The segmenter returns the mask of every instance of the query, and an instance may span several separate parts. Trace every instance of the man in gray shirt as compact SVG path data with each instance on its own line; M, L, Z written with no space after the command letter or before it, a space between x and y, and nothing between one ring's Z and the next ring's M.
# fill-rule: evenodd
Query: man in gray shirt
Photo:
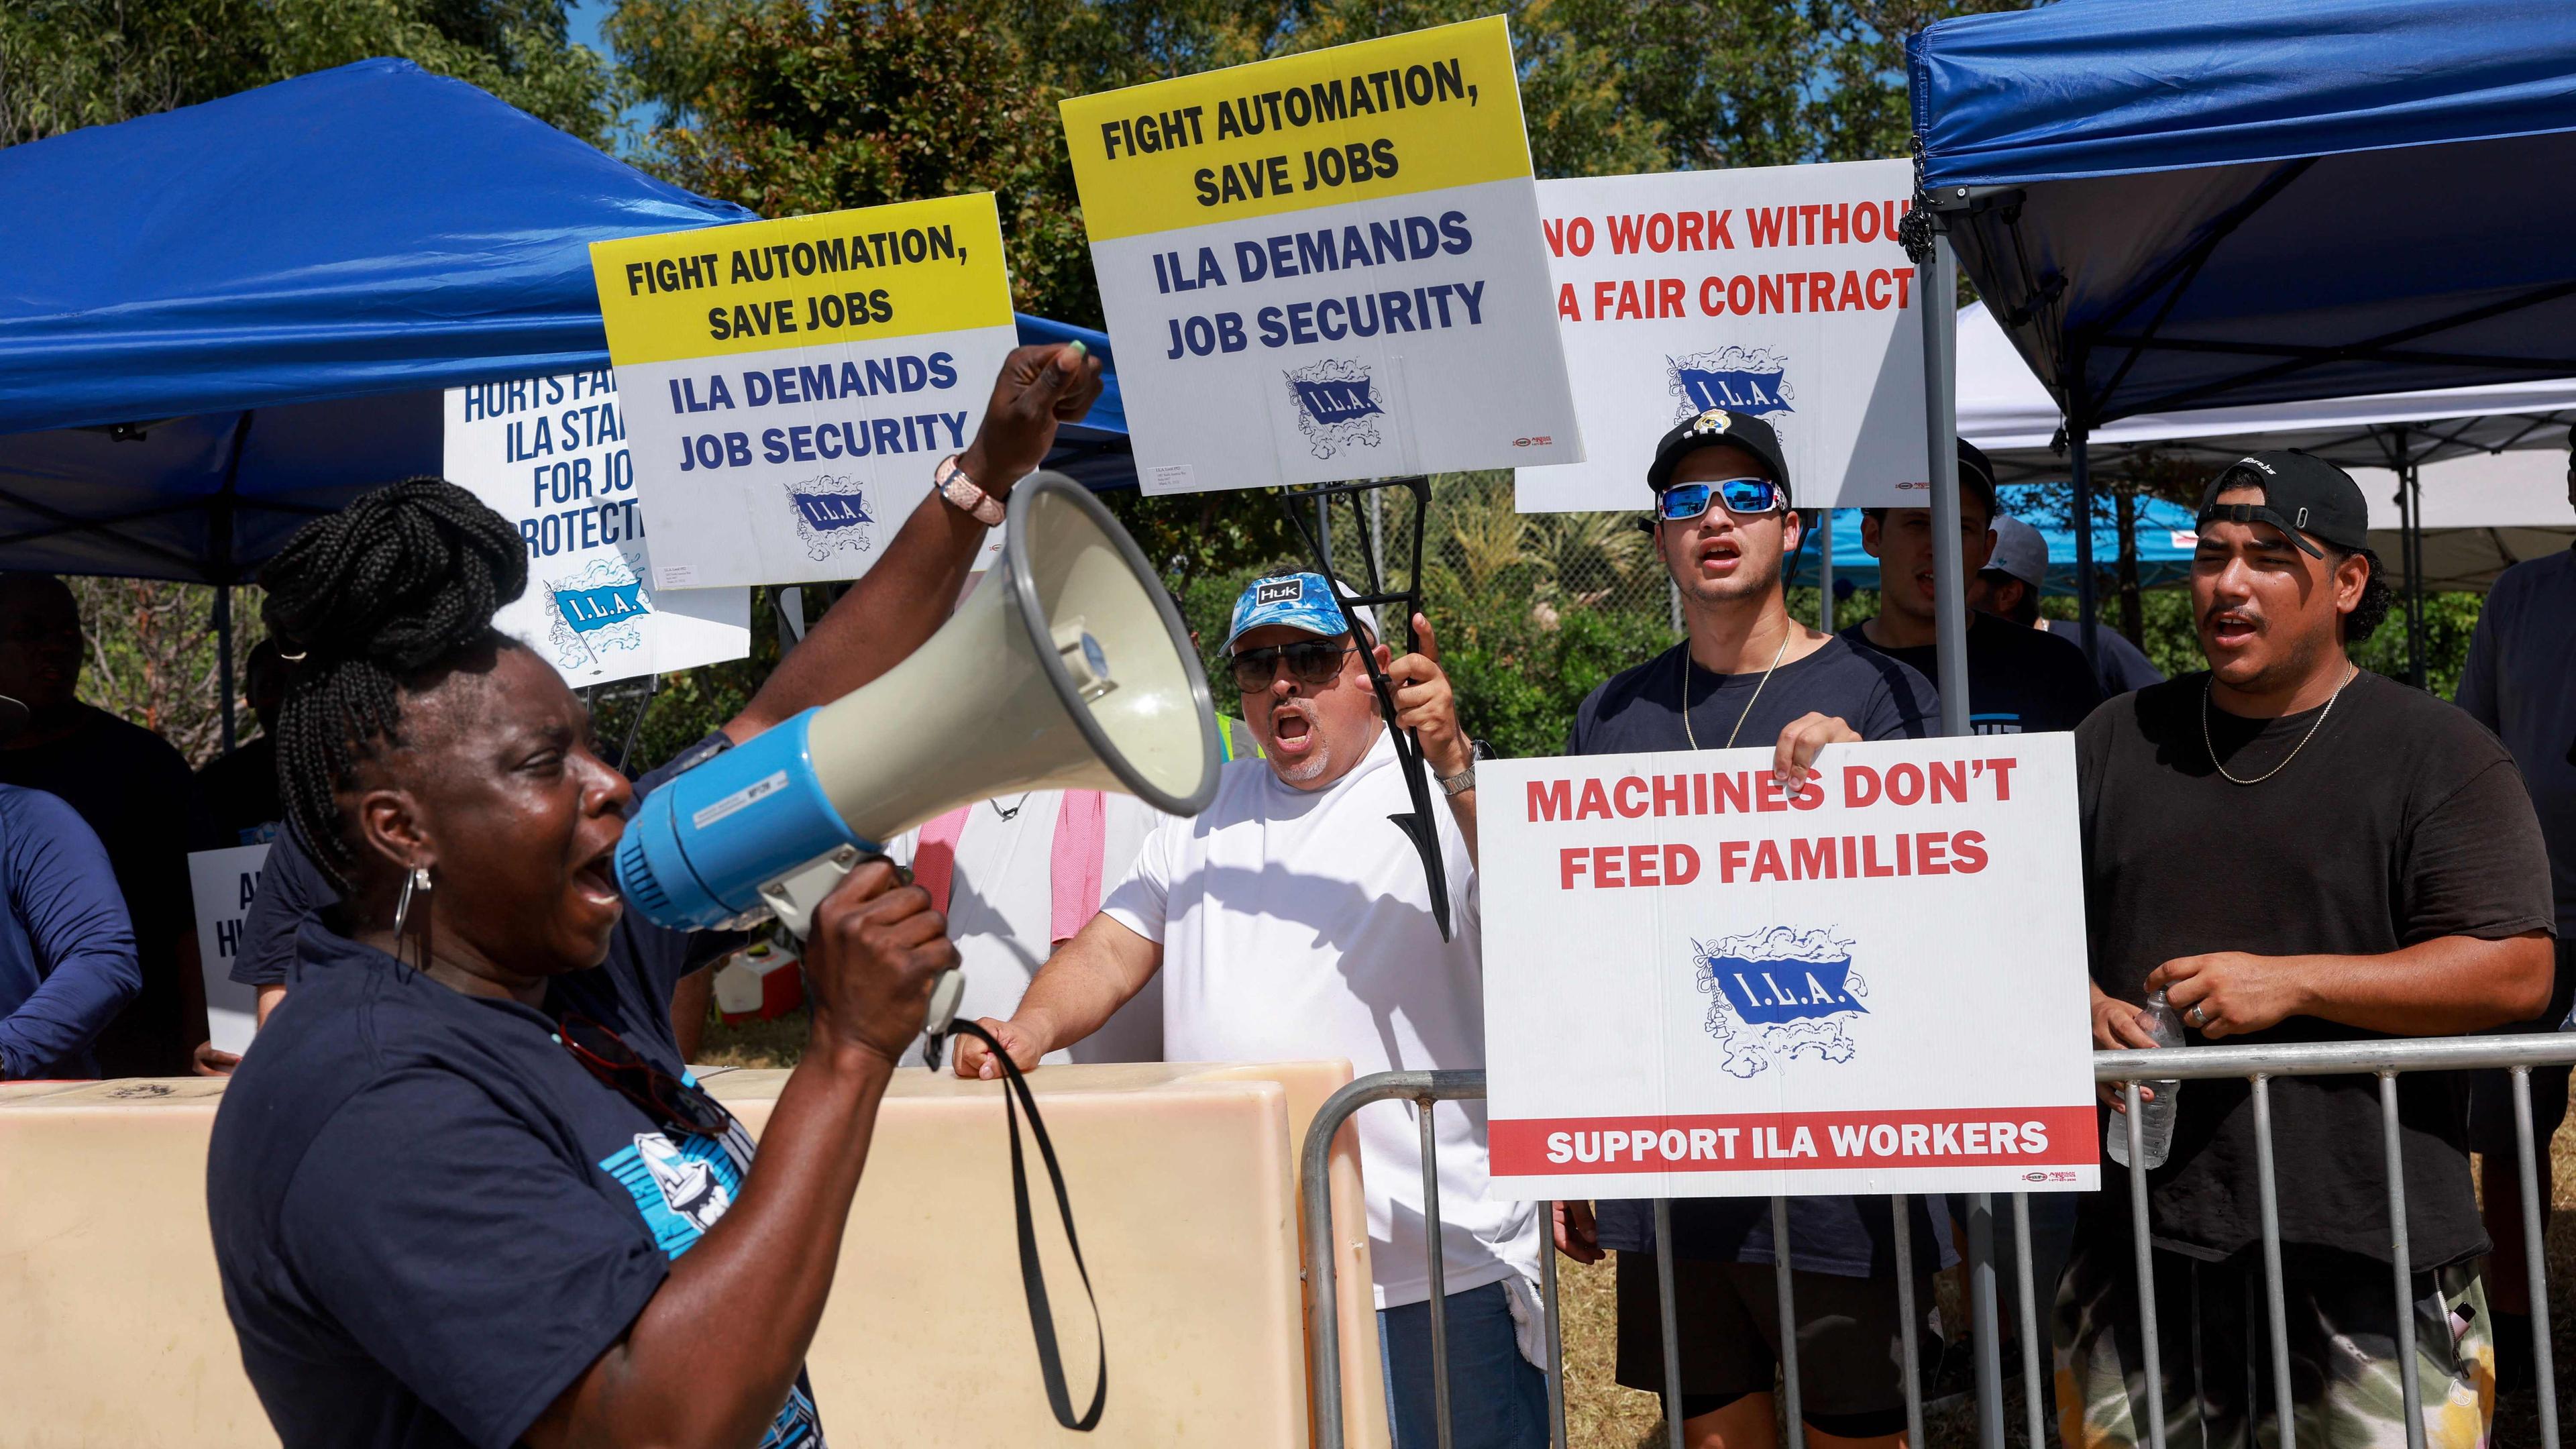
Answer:
M2455 703L2496 733L2516 761L2537 813L2550 860L2557 925L2557 981L2552 1003L2543 1017L2503 1031L2548 1031L2567 1020L2576 983L2576 952L2570 952L2571 928L2576 928L2576 551L2565 551L2511 566L2496 579L2476 626ZM2499 1069L2472 1074L2470 1146L2483 1155L2482 1192L2487 1228L2496 1248L2489 1283L2497 1348L2499 1390L2507 1393L2532 1382L2531 1321L2524 1267L2515 1124L2508 1073ZM2535 1068L2529 1076L2541 1199L2545 1218L2552 1188L2548 1142L2568 1111L2570 1069ZM2570 456L2570 504L2576 508L2576 456Z

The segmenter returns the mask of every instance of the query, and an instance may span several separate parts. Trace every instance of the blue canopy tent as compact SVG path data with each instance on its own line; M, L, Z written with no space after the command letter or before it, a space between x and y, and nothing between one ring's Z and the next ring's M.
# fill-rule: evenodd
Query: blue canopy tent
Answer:
M2195 522L2190 509L2162 499L2142 496L2137 501L2137 519L2134 537L2141 588L2167 587L2187 581L2193 549ZM2053 514L2065 512L2064 494L2049 501L2041 484L2005 485L1998 492L2003 510L2035 526L2048 544L2050 561L2044 593L2075 594L2078 580L2072 523L2054 521ZM1834 581L1859 589L1879 588L1879 564L1862 547L1860 509L1835 510L1831 532ZM1822 537L1804 546L1790 579L1793 584L1814 587L1820 576Z
M606 367L608 358L586 250L592 240L753 220L752 213L660 182L464 83L379 58L205 104L0 151L0 568L177 579L218 585L218 627L229 629L229 595L300 523L390 479L441 470L441 390L477 381ZM1133 481L1115 381L1084 423L1064 428L1055 462L1096 487ZM1106 359L1104 334L1022 316L1025 340L1083 340Z
M2107 422L2140 414L2551 378L2576 373L2576 193L2554 182L2576 168L2576 6L2544 0L2067 0L2034 10L1943 20L1908 41L1920 203L2062 411L2077 490L2090 495L2087 435ZM2080 529L2084 616L2093 615L2090 531Z

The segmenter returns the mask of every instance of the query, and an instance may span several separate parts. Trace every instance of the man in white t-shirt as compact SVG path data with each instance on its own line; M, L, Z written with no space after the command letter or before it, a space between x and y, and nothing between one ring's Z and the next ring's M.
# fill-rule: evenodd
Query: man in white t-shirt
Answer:
M1089 1034L1160 975L1166 1059L1238 1061L1347 1057L1358 1072L1483 1066L1473 756L1426 620L1415 621L1424 651L1393 660L1366 616L1355 640L1321 574L1284 572L1257 580L1238 599L1225 648L1246 718L1266 757L1227 764L1208 810L1158 827L1100 913L1040 970L1010 1020L984 1022L1022 1066ZM1435 1112L1453 1443L1461 1449L1535 1449L1548 1441L1544 1376L1534 1367L1538 1238L1531 1204L1485 1201L1487 1151L1483 1102L1440 1103ZM1436 1442L1419 1131L1411 1106L1387 1102L1356 1114L1395 1449L1427 1449ZM1412 811L1404 779L1359 649L1372 648L1394 684L1398 723L1416 732L1446 803L1431 810L1449 885L1453 939L1442 941L1416 845L1390 817ZM991 1076L988 1054L969 1041L957 1056L960 1075Z
M1169 817L1132 796L1117 792L1040 790L995 798L950 812L890 841L885 852L930 892L960 953L965 985L959 1013L972 1018L1009 1016L1043 962L1098 912L1107 888L1126 878L1149 834ZM1079 1042L1049 1052L1046 1062L1147 1062L1163 1060L1161 988L1155 981L1118 1011L1101 1029Z

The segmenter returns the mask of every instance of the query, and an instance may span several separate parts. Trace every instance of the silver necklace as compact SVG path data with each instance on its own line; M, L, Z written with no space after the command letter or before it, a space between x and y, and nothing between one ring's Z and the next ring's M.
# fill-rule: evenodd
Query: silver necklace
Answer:
M1791 633L1785 628L1783 638L1771 664L1767 666L1728 737L1725 748L1731 748L1769 679L1784 655ZM1686 641L1681 660L1682 669L1681 686L1682 720L1691 751L1699 750L1691 722L1691 708L1688 693L1691 658Z
M1000 819L1006 823L1014 821L1021 812L1032 792L1025 792L1017 803L1006 809L1000 805L998 799L988 801Z
M2270 770L2251 779L2236 777L2217 759L2210 727L2211 700L2214 690L2214 673L2205 683L2202 717L2204 744L2214 766L2226 781L2241 786L2252 786L2268 780L2285 769L2324 724L2341 692L2361 673L2357 666L2348 666L2351 671L2337 687L2309 729L2284 759Z

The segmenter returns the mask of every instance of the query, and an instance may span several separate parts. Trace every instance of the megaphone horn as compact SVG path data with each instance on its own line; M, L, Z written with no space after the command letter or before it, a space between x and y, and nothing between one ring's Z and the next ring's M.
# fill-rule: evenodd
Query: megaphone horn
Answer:
M684 773L644 800L617 849L616 876L628 903L658 925L683 929L750 928L772 918L802 939L819 902L845 874L898 834L961 804L1033 789L1086 788L1127 792L1169 814L1196 815L1215 792L1220 757L1210 690L1179 612L1134 541L1089 491L1058 473L1023 479L1010 500L1002 560L933 638L882 677L830 704L808 710ZM963 982L951 971L934 994L930 1032L946 1030Z

